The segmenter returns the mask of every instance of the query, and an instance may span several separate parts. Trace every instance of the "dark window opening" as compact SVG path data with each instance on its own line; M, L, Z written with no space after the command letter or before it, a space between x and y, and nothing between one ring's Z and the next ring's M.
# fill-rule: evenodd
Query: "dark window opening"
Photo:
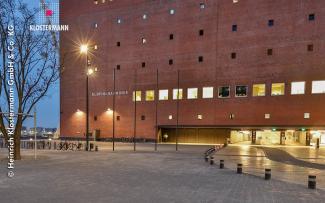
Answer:
M120 116L116 116L116 120L119 121L120 121Z
M236 86L236 92L235 93L237 97L246 97L247 95L248 87L246 86Z
M308 18L310 22L311 21L314 21L315 19L315 14L309 14Z
M274 26L274 20L272 19L271 18L268 22L268 26L270 27Z
M173 40L174 39L174 35L172 34L170 34L169 37L170 40Z
M224 87L219 87L219 95L218 93L219 97L220 98L226 98L230 96L230 87L228 86L222 86Z
M146 64L145 62L142 62L142 66L143 68L147 65Z
M268 56L273 55L273 49L268 49L267 51L267 55L270 55Z
M199 56L198 59L199 62L203 62L203 56Z
M119 65L117 65L116 68L118 70L120 70L121 66Z
M233 25L232 26L232 31L235 32L237 31L237 25L235 24Z
M313 51L314 49L314 48L313 44L309 44L307 47L308 51Z
M199 31L199 35L202 36L204 35L204 30L202 29L200 30Z
M234 51L232 54L231 52L231 58L234 59L238 56L237 55Z
M173 65L173 59L170 59L169 61L169 65Z
M97 121L97 116L94 116L94 121Z
M117 46L120 47L121 45L121 43L119 42L117 42Z
M141 120L145 120L145 115L142 115L141 118Z

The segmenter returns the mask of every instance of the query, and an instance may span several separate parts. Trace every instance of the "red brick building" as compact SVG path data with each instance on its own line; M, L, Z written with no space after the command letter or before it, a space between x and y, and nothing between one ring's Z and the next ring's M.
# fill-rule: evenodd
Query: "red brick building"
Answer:
M174 142L177 133L179 142L202 143L223 143L227 137L234 143L246 141L261 144L308 144L320 138L321 143L325 143L325 106L325 1L318 0L149 0L62 0L60 6L61 24L69 24L69 32L61 33L61 59L64 66L61 79L61 137L85 137L86 57L79 50L81 44L87 44L89 48L88 53L89 67L97 71L89 77L90 132L96 131L99 138L104 139L113 137L113 113L115 117L115 137L120 138L142 138L170 142Z

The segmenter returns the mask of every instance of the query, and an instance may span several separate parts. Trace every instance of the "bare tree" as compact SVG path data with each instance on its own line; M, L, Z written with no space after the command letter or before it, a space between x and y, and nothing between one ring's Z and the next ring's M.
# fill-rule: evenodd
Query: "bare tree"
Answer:
M36 24L36 18L41 10L37 9L31 9L19 0L2 0L0 6L0 24L1 48L0 53L1 57L0 62L0 112L8 112L10 103L9 98L7 78L8 62L8 45L10 37L8 34L8 26L13 24L15 33L13 37L15 43L14 47L15 65L14 83L15 91L15 111L16 117L14 138L15 148L15 159L21 159L20 152L20 146L21 130L24 122L27 118L26 114L30 114L33 108L40 100L46 96L48 91L52 85L56 83L59 77L59 64L57 42L53 40L53 33L46 31L34 31L30 30L30 25ZM7 143L9 137L5 127L8 125L8 117L4 114L0 114L0 129Z

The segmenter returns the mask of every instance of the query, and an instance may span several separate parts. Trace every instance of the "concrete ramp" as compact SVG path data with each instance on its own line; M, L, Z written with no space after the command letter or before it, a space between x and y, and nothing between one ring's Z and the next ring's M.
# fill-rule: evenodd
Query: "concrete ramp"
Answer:
M297 159L287 152L283 150L277 148L265 147L255 147L263 150L267 158L273 161L275 161L291 165L299 166L302 167L306 167L310 168L323 170L325 169L325 165L323 164L313 163Z

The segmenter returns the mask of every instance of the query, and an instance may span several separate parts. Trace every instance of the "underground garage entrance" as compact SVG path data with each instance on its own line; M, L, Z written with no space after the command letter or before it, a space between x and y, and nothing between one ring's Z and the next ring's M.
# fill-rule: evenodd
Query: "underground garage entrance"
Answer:
M159 135L158 135L160 143L176 143L176 136L178 139L178 143L191 144L224 144L230 137L230 129L205 128L178 128L178 130L175 128L161 128L159 131Z

